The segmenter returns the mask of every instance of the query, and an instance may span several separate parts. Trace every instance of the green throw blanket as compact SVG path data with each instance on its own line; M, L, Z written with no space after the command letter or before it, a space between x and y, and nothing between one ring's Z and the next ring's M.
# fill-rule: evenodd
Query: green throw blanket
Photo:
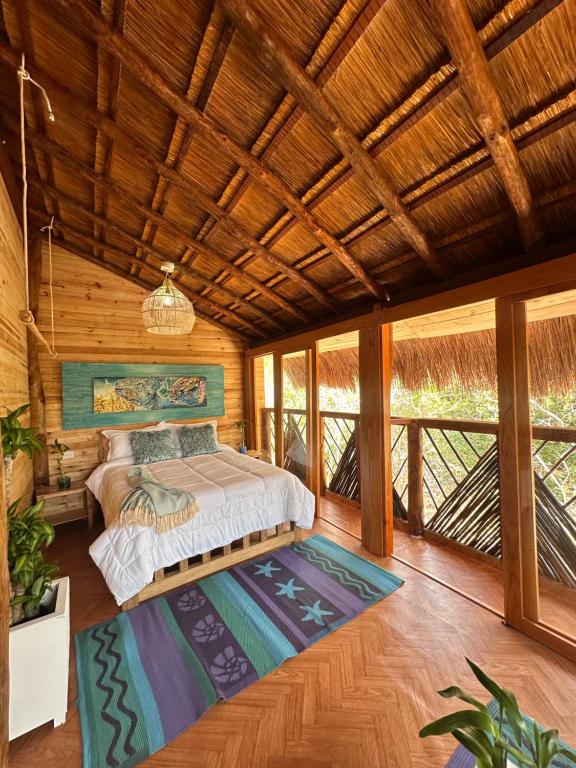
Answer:
M113 527L126 527L135 525L148 526L154 526L158 533L162 533L186 523L195 516L198 511L198 503L195 497L189 492L176 488L167 488L157 482L140 466L129 471L127 475L128 483L135 488L128 493L124 499L118 516L112 524Z

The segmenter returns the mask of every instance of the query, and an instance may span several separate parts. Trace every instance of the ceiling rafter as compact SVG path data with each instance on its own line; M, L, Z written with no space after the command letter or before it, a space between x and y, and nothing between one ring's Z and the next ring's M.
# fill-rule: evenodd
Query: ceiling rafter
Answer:
M532 194L514 143L502 101L494 82L488 62L467 7L463 0L429 0L434 10L438 23L438 31L446 43L459 73L459 79L477 124L503 183L508 198L516 213L524 247L529 251L543 242L543 231L535 210Z
M143 216L147 216L159 225L164 226L186 242L190 242L190 236L178 223L168 219L152 210L134 198L125 188L109 179L105 179L94 172L90 166L84 164L72 155L63 147L39 135L28 132L28 142L44 147L61 162L68 165L76 173L90 182L104 186L111 192L119 196L122 201L128 203ZM303 309L292 304L276 292L268 288L256 278L227 261L225 257L220 254L205 243L195 243L194 247L207 257L226 267L242 280L257 290L264 296L301 321L310 319L310 315ZM67 205L72 205L75 201L52 187L49 191L52 195L56 194L62 199L66 198ZM82 208L84 214L88 215L88 209Z
M337 13L332 19L306 66L308 73L320 83L326 82L344 57L358 39L381 7L383 0L363 0L360 4L354 0L345 0ZM297 122L302 113L297 102L290 93L285 92L280 102L250 147L250 152L263 160L270 156L275 148ZM247 189L251 178L241 166L233 172L217 202L230 213ZM197 234L196 239L203 239L210 233L216 221L212 216L208 216ZM264 245L271 244L271 227L259 241ZM238 259L245 261L247 254L243 253ZM287 215L283 212L276 223ZM335 36L336 42L330 41Z
M333 311L340 309L335 299L331 299L316 283L289 265L285 264L281 258L264 248L243 226L216 203L194 182L152 155L148 148L135 141L132 136L104 115L100 113L84 102L48 73L36 67L35 74L52 93L57 94L58 98L70 111L89 125L96 126L116 141L121 142L133 152L135 157L131 159L133 163L143 162L188 195L193 202L219 219L226 230L264 261L280 271L300 285L320 303ZM0 43L0 60L11 66L17 66L18 55L13 49ZM193 241L189 233L188 240Z
M55 221L56 237L58 232L63 236L57 239L63 245L76 241L76 246L100 251L133 264L140 262L137 257L107 243L102 243L71 227L70 227L59 220ZM191 300L207 307L218 315L225 315L238 324L242 325L250 331L251 335L266 338L267 334L259 327L250 321L235 313L216 301L203 296L180 282L176 281L180 289ZM154 274L161 282L164 278L164 274L159 268L147 263L146 268ZM31 212L38 218L42 218L43 212L32 208ZM100 261L101 265L105 266L107 262Z
M232 28L216 1L208 19L190 77L186 95L199 109L203 109L211 91L232 35ZM168 145L165 161L179 173L187 155L194 132L177 115ZM151 206L153 210L164 213L174 188L173 182L168 181L158 172ZM140 235L143 240L153 242L155 235L155 226L147 220ZM171 163L168 158L174 158Z
M121 80L121 64L113 57L98 48L97 53L97 67L96 110L108 115L113 121L116 117L119 100ZM113 139L96 127L94 162L94 170L106 177L110 177L113 154ZM129 0L100 0L101 10L111 23L119 32L123 32L126 7ZM105 216L107 209L107 192L95 188L94 193L94 212ZM95 240L104 240L104 230L98 225L94 225Z
M509 222L514 221L514 213L512 209L507 209L460 228L440 238L436 242L438 249L447 251L454 246L460 246L466 243L479 238ZM537 210L541 212L560 203L576 198L576 181L571 181L557 188L537 196L535 202ZM378 275L385 278L390 270L416 260L413 252L407 251L397 255L391 264L385 263L375 270ZM341 297L352 289L357 289L357 283L352 279L333 288L333 292Z
M493 160L482 141L452 162L439 169L435 174L412 186L403 197L405 203L411 210L415 210L493 166ZM522 123L513 123L513 133L521 133L515 141L517 150L521 151L559 130L576 121L576 101L572 90L567 97L555 98L524 119ZM379 210L359 222L341 238L349 246L359 242L365 237L390 226L390 219ZM304 272L323 263L330 256L325 249L320 249L297 261L296 266ZM530 123L547 111L552 114L552 118L534 129L530 129ZM382 269L375 269L376 274L382 274ZM349 285L355 282L348 280Z
M201 112L174 88L148 61L135 47L112 29L102 17L84 0L53 0L54 5L69 13L64 18L69 23L73 23L79 34L89 34L110 52L117 56L138 79L149 88L174 112L217 146L239 165L245 168L265 189L294 213L317 239L326 245L344 266L362 282L380 300L388 297L386 289L375 281L358 261L348 253L335 236L326 230L314 214L307 209L277 174L233 139L213 121Z
M362 143L375 159L415 124L433 110L439 102L455 91L458 85L456 69L447 56L438 69L425 77L410 91L404 94L402 101L362 138ZM505 49L557 7L565 0L535 0L527 4L520 4L514 0L510 0L485 26L480 33L485 42L485 53L490 60ZM302 202L312 210L326 199L352 176L353 171L344 158L340 159L328 168L301 196ZM290 214L282 213L271 225L261 240L270 246L285 236L297 223ZM228 211L240 200L242 195L236 194L227 206ZM387 222L387 216L380 211L374 217ZM315 252L324 255L324 249L320 248ZM237 258L244 260L244 253ZM343 242L349 244L344 236Z
M55 236L55 242L69 252L90 263L98 267L103 268L130 282L148 291L154 290L157 285L156 283L146 281L141 277L131 275L110 262L104 266L102 260L96 257L91 253L84 250L72 244L67 241ZM219 328L224 331L240 338L244 341L248 341L251 339L246 334L238 329L228 325L217 319L201 311L196 311L197 317ZM150 272L157 274L153 267L146 265ZM163 278L165 273L160 273Z
M273 31L256 10L245 0L222 0L226 12L234 22L266 68L278 77L286 89L292 93L306 112L311 115L348 161L356 174L374 196L386 210L404 238L416 251L434 275L441 278L450 277L451 271L438 257L428 236L405 207L383 168L378 166L348 125L344 117L333 107L321 89L295 60L283 39Z

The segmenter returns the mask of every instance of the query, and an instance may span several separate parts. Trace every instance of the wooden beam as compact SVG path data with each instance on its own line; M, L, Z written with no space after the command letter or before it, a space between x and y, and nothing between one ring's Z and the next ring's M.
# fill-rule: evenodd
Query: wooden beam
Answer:
M530 413L526 332L526 305L507 298L496 300L496 330L499 419L499 460L505 618L510 625L519 626L524 618L537 622L539 615L537 551Z
M413 90L405 92L401 101L377 124L373 124L362 138L362 143L375 159L416 123L432 111L441 99L447 98L457 87L457 72L447 57L438 62L438 68L417 85ZM491 60L565 0L535 0L530 6L513 2L506 3L501 10L488 20L481 34L486 41L485 53ZM309 208L313 209L344 184L353 174L353 169L341 158L328 167L320 179L316 179L300 197ZM274 233L269 245L287 235L296 222L282 214L273 221L264 237ZM371 19L374 3L370 2L348 35L355 41L361 32L356 29L364 30ZM380 210L374 218L377 227L390 223L387 217L383 219ZM315 265L319 264L329 256L321 250ZM327 81L323 69L317 79L318 83L323 84ZM354 240L347 236L341 240L348 249ZM241 198L241 190L233 196L232 204L236 205ZM274 138L262 156L272 147L277 146ZM263 132L272 131L267 124ZM373 274L378 275L378 270L374 270ZM438 242L434 244L439 251Z
M416 423L410 423L406 425L407 435L407 458L408 480L408 504L407 513L409 534L413 536L422 536L424 532L423 514L424 510L424 489L423 458L422 431L420 424Z
M266 248L223 208L213 201L200 186L174 168L154 156L150 149L140 144L127 132L123 130L107 117L99 113L46 72L35 66L34 74L52 94L55 94L71 113L91 127L95 127L110 138L123 143L134 155L133 159L124 153L125 160L135 166L142 162L171 183L185 194L190 201L198 205L216 218L229 233L258 257L299 284L322 305L335 312L342 310L339 302L333 296L332 298L311 279L303 275ZM11 66L18 67L18 55L11 49L0 42L0 60ZM28 131L27 137L38 141L39 148L50 146L42 143L41 140L49 141L45 136ZM14 117L7 116L3 122L17 130ZM193 240L190 246L194 247L199 241ZM189 232L188 241L193 239Z
M275 436L275 460L276 466L283 467L284 457L284 439L283 416L283 373L282 356L278 353L274 353L273 360L274 394Z
M361 330L359 336L359 380L361 407L360 412L360 426L361 440L360 465L362 544L371 553L381 556L390 556L393 550L393 499L391 453L390 392L391 379L392 331L391 325L382 326L374 323L370 326Z
M413 290L400 297L394 306L369 311L365 309L335 322L320 323L314 328L296 332L259 344L253 345L248 354L262 355L297 344L303 344L371 326L373 322L390 323L485 300L554 285L556 291L562 291L562 284L576 280L576 238L535 252L474 270L463 274L446 285L440 290L415 297Z
M308 459L310 471L310 490L314 493L316 501L316 515L318 515L320 507L321 483L322 431L321 433L319 392L320 382L320 357L318 344L315 340L311 345L309 355L310 412L307 417L310 422L308 453Z
M339 261L373 293L380 298L386 298L387 293L366 271L361 265L341 244L336 237L327 231L312 212L293 194L287 184L264 163L239 144L168 82L129 41L112 29L102 16L96 12L86 0L54 0L54 4L67 13L64 19L73 24L80 34L88 33L103 47L122 61L124 66L183 120L211 141L256 179L265 189L288 208L316 238L330 249Z
M480 42L465 0L430 0L439 21L439 30L445 40L459 72L461 83L479 128L501 178L511 204L516 212L523 243L527 250L535 248L543 241L543 234L528 181L521 165L516 147L513 140L502 102L492 76L486 55Z
M298 101L303 109L315 118L324 132L328 134L348 161L359 178L387 210L393 222L435 275L444 278L450 274L450 270L438 257L427 236L404 205L382 167L377 164L350 128L345 120L330 103L321 89L296 61L283 39L277 35L247 0L223 0L224 9L245 36L260 59L271 72L277 74L284 86Z

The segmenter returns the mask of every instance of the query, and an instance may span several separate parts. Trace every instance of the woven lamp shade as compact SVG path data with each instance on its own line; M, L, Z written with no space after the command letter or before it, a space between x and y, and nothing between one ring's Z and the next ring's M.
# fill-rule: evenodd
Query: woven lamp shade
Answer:
M146 298L142 305L142 314L145 328L148 332L163 335L183 335L191 332L195 322L195 313L192 304L182 292L175 285L167 275L163 284Z

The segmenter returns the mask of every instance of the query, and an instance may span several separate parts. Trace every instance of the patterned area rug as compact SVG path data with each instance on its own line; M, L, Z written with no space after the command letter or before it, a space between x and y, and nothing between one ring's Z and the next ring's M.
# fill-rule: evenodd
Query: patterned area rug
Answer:
M445 768L475 768L476 764L476 758L466 749L460 745L453 754L447 764ZM558 757L552 763L553 768L574 768L574 763L563 757ZM522 751L528 758L534 754L532 744L527 738L522 745ZM487 705L493 717L497 716L499 710L497 701L493 700ZM523 718L528 728L528 732L532 733L534 720L523 713ZM512 735L506 721L504 723L504 732L508 739L512 739ZM512 758L510 760L512 766L517 766L518 762ZM538 729L542 732L548 729L538 724ZM563 744L565 748L570 748L564 742Z
M403 580L318 535L204 579L149 602L78 634L75 639L84 768L123 768L134 765L155 752L199 719L220 698L227 700L400 587Z

